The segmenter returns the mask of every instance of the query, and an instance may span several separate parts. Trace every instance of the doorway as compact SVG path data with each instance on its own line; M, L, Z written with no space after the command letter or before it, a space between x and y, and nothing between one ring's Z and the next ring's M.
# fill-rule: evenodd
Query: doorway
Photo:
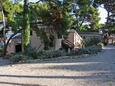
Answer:
M15 47L15 52L17 53L22 51L22 47L21 44L17 44Z

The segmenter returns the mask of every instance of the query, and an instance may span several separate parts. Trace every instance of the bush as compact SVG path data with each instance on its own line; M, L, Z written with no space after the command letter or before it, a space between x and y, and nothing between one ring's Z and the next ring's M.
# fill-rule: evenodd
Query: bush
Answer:
M67 53L61 50L51 50L49 51L42 51L38 53L38 57L44 59L50 58L54 58L62 56L65 56L66 54Z
M96 45L101 41L99 38L93 37L93 38L86 40L85 41L85 45L86 47Z
M19 53L14 55L9 59L14 63L19 62L23 62L30 59L43 59L54 58L62 56L65 56L66 54L67 53L61 50L53 50L41 51L37 52L36 49L30 48L29 48L28 52L27 50L25 54Z
M68 54L68 56L72 56L86 54L96 54L102 50L102 46L98 45L97 46L95 45L92 46L80 49L76 49L72 51L70 51L72 52Z
M21 62L25 62L28 58L29 60L29 57L24 55L20 53L18 54L14 55L9 59L14 63Z
M100 48L97 46L92 46L87 48L85 49L87 49L89 54L98 54L96 53L100 52Z
M26 52L25 55L26 55L32 58L33 59L37 59L38 57L38 52L36 48L29 47Z

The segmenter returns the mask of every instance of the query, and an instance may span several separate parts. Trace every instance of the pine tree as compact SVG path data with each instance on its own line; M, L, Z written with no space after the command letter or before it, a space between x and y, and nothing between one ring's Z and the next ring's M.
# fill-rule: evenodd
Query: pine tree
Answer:
M30 28L29 15L29 10L28 6L29 0L24 0L24 6L23 13L23 17L24 21L23 19L23 25L22 38L22 52L25 52L29 46L30 44Z

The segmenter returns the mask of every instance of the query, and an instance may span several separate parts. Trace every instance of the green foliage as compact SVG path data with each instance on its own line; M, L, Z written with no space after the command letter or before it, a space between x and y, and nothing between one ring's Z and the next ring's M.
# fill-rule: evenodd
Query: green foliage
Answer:
M30 47L29 46L25 53L25 55L29 57L31 59L37 59L38 57L38 50L34 48Z
M48 50L50 51L42 51L38 53L38 58L44 59L53 58L60 57L61 56L65 56L66 54L67 53L61 50L54 50L56 51L52 50Z
M80 29L80 32L91 32L95 30L91 29L89 25L82 25Z
M48 50L38 51L34 48L33 50L33 48L29 48L27 53L26 54L27 57L30 57L30 59L43 59L54 58L62 56L65 56L66 54L67 53L61 50Z
M29 60L29 57L24 55L20 53L16 54L10 57L10 61L14 63L21 62L25 62L28 58Z
M80 6L89 5L90 3L90 1L88 0L78 0L77 2Z
M8 0L0 0L0 4L2 4L6 1Z
M32 24L30 25L33 26L38 29L35 30L37 34L38 34L45 44L46 47L50 47L47 45L49 45L50 39L49 40L50 36L54 36L52 37L57 38L56 36L60 37L65 34L66 34L67 29L71 28L75 20L70 14L69 15L68 9L65 9L69 4L68 5L66 1L64 1L64 5L62 5L59 3L55 1L56 2L52 1L52 2L49 1L41 4L40 3L34 4L31 7L31 12L33 15L32 14L31 19L35 19L35 21L37 21L41 20L42 22L40 23L42 27L43 26L45 25L48 28L42 28L38 25ZM47 26L51 26L53 27L52 29L49 27ZM47 32L50 35L46 35ZM67 2L70 3L70 2L71 1ZM58 35L55 35L56 34Z
M109 24L105 24L103 27L107 28L109 31L115 33L115 24L113 23L107 23Z
M20 18L19 14L22 14L23 9L22 5L18 3L14 4L11 2L13 1L7 0L3 2L2 5L5 17L5 18L7 22L6 25L7 23L6 27L7 26L13 27L11 28L15 31L17 31L18 28L19 30L19 26L22 26L21 22L22 24L22 20L19 20ZM2 14L0 11L0 20L2 20ZM15 15L15 16L14 17L14 15ZM17 15L18 15L18 16L17 17ZM18 20L18 21L17 22L17 20Z
M100 21L98 9L92 6L90 0L78 0L76 3L78 4L78 8L75 12L76 20L76 28L79 32L80 28L81 30L83 26L84 28L84 24L87 25L91 26L90 27L91 32L92 31L95 30L99 28L99 19Z
M5 11L5 17L7 21L8 26L12 26L14 31L15 31L20 27L18 26L23 26L23 46L28 46L30 41L30 25L29 25L31 22L31 27L36 29L36 33L38 33L41 38L46 45L47 48L48 46L50 41L49 37L52 36L53 35L54 37L56 33L57 34L61 36L62 34L66 34L67 29L74 27L81 30L85 31L86 27L89 31L89 29L94 29L92 30L98 29L99 25L99 22L100 18L98 17L99 15L97 8L90 6L90 0L78 0L73 3L75 3L77 4L79 9L78 8L75 14L76 18L70 15L70 13L72 9L73 0L63 0L63 4L58 0L48 0L42 3L35 3L30 4L29 8L30 8L28 13L25 9L23 12L23 7L22 5L18 3L14 4L11 1L7 0L3 3L4 13ZM39 28L41 27L37 24L39 23L38 20L42 20L42 25L48 26L47 28ZM86 22L87 24L87 22L90 23L90 28L82 24ZM49 25L50 26L53 26L53 29L50 29ZM0 12L0 19L2 19L2 16ZM46 32L49 33L49 36L46 33ZM14 15L14 14L16 14L15 18ZM55 36L54 38L56 38ZM34 57L33 55L32 57ZM52 33L53 32L55 33Z
M70 27L70 23L71 25L73 20L75 20L71 18L73 17L69 15L69 11L68 13L67 10L66 11L64 7L66 7L61 5L60 6L59 8L59 4L52 2L54 3L50 3L36 4L31 7L36 11L33 13L37 13L35 15L37 14L38 18L42 19L44 24L47 25L52 25L54 27L54 31L59 32L60 30L61 33Z
M29 58L27 59L43 59L54 58L62 56L65 56L66 54L66 52L61 50L44 50L38 51L37 49L30 47L26 50L26 51L24 55L27 57ZM18 59L17 57L16 61ZM20 60L20 59L19 58L19 60Z
M39 18L43 20L45 24L46 22L46 24L50 22L47 21L51 19L50 18L49 9L48 11L49 7L47 3L40 4L36 3L37 4L32 4L30 7L30 17L32 20L35 19L35 21Z
M23 35L22 33L23 39L23 44L25 45L23 45L25 48L29 46L30 42L30 25L28 17L28 15L24 16L25 18L24 17L24 22L23 29L24 27L23 31Z
M22 12L22 5L21 5L17 3L17 4L13 4L11 1L7 1L3 3L3 7L5 12L6 18L9 25L12 25L12 26L15 25L16 21L15 21L14 14L17 14ZM12 24L13 24L13 25Z
M88 47L81 49L81 53L88 54L96 54L102 50L101 46L92 46Z
M62 22L61 22L63 27L61 28L63 28L62 31L63 32L62 35L64 32L67 33L65 31L69 28L71 28L72 27L74 22L75 22L75 19L71 16L70 16L68 12L66 12L63 18Z
M30 24L29 20L30 22L29 16L28 7L24 6L25 8L23 12L23 8L22 4L17 3L15 4L12 3L12 1L8 0L3 3L3 8L6 20L7 20L7 27L10 26L12 27L14 31L17 31L21 25L23 28L23 34L22 39L23 37L23 41L22 44L23 42L23 47L27 48L25 47L29 46L30 40ZM25 3L24 5L26 5ZM0 18L2 18L1 16Z
M86 47L94 45L97 45L101 40L98 38L95 37L85 40L85 45Z
M0 45L0 55L2 55L3 49L2 45L1 47Z
M90 27L94 30L99 29L99 22L100 18L99 17L99 13L97 9L93 7L90 7L92 8L88 11L92 14L91 18L91 22Z
M23 17L23 24L22 37L22 42L23 40L22 44L23 48L22 46L22 52L25 52L26 50L30 45L30 25L29 12L29 8L27 4L29 3L27 3L28 1L29 0L24 0L24 4Z
M0 12L0 20L2 20L2 12Z
M90 54L88 55L93 54L98 54L96 53L101 52L102 48L102 46L98 45L92 45L94 46L84 47L86 48L77 49L72 51L68 54L66 55L71 56L75 56L79 55Z

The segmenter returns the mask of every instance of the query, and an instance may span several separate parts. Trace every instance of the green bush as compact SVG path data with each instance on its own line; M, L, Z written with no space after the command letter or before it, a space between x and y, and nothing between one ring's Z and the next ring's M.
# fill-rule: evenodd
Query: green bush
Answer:
M20 53L19 54L13 55L10 59L11 62L15 63L19 62L23 62L27 60L28 58L29 60L29 57L24 55Z
M38 57L38 52L36 48L29 47L26 52L25 55L26 55L32 58L33 59L37 59Z
M94 37L92 38L91 38L87 40L85 40L85 45L86 47L96 45L101 41L99 38Z
M0 46L0 55L2 55L3 51L3 47Z
M38 53L38 57L44 59L50 58L54 58L62 56L65 56L66 54L67 53L61 50L50 50L48 51L42 51Z
M25 51L27 52L23 54L22 53L16 54L11 57L10 60L15 63L17 62L21 62L31 59L43 59L54 58L62 56L66 56L66 52L65 52L61 50L49 50L45 51L45 50L37 52L36 49L30 48L29 47L29 51Z
M79 55L86 54L96 54L102 50L102 46L98 45L97 46L95 45L92 46L80 49L77 49L72 51L68 54L66 55L71 56Z
M86 48L87 49L89 54L98 54L96 53L100 52L101 48L100 48L97 46L93 46Z

